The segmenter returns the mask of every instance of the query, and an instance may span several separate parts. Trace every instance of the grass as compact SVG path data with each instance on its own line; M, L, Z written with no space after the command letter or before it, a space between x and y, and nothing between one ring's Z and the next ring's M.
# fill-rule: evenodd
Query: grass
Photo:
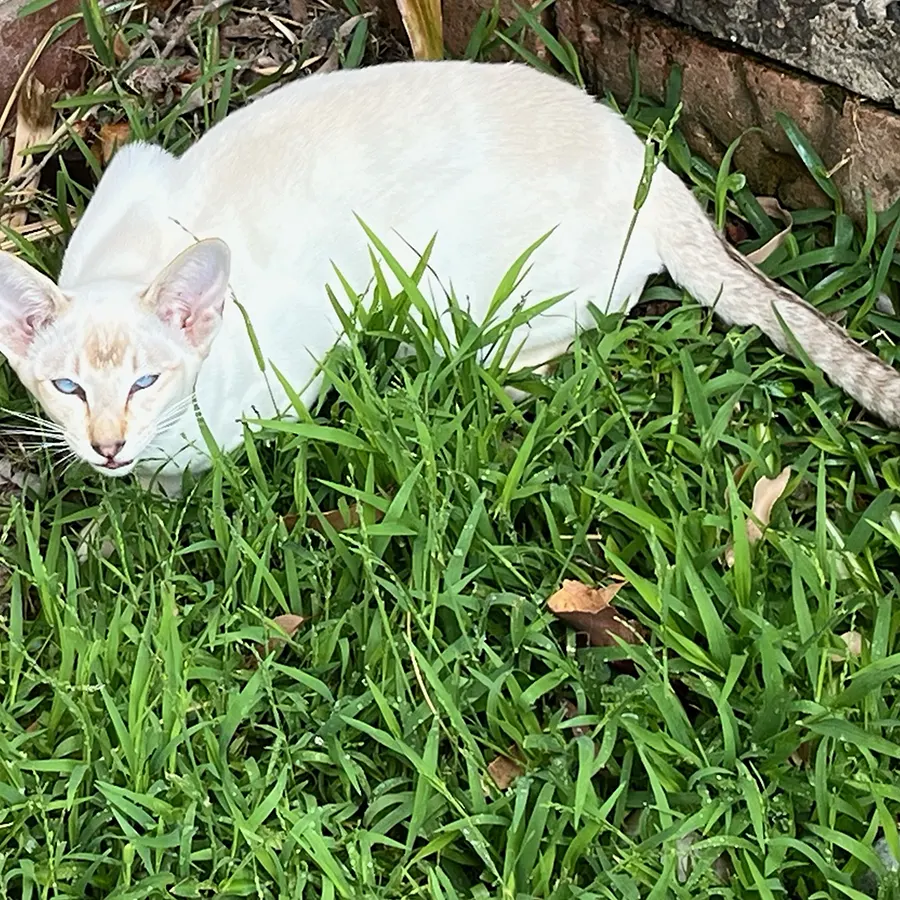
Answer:
M418 299L413 282L404 299L386 296L351 325L348 346L327 361L328 390L315 410L247 435L244 450L217 463L177 504L38 460L46 491L7 500L1 553L9 574L0 619L0 897L18 898L461 898L859 898L877 883L884 898L900 893L876 848L878 840L900 858L898 839L900 516L900 438L865 418L841 393L752 331L724 331L690 303L644 319L601 315L550 377L517 380L533 397L516 406L504 394L505 373L478 361L476 349L494 334L456 314L458 351L441 354L442 334L415 328L404 310ZM834 207L796 213L794 230L765 267L866 337L879 330L882 355L898 362L898 320L873 308L879 293L898 300L900 205L857 228ZM247 93L233 59L218 60L213 30L198 23L195 43L206 48L204 104L163 109L145 107L101 61L87 96L66 105L127 118L151 136L180 147ZM594 649L554 619L545 603L564 577L605 584L616 574L627 579L615 605L647 630L646 643ZM741 217L760 246L777 231L737 175L694 159L676 130L664 153L720 219ZM787 465L794 473L764 541L750 549L741 537L754 481ZM62 164L53 191L35 201L35 215L56 212L63 228L89 191ZM626 114L645 135L677 109L677 72L663 105L636 94ZM79 532L96 519L113 552L76 557ZM63 239L50 238L20 249L53 272ZM517 778L500 791L487 768L501 754L515 758ZM272 619L289 612L305 621L268 654L260 649L279 632ZM1 405L29 409L24 393L3 369ZM788 132L818 178L832 185L795 127ZM661 279L646 291L650 301L683 299ZM840 634L860 633L862 654L847 654ZM736 562L729 570L720 557L734 538ZM401 337L415 346L412 357L396 356ZM95 26L112 41L108 18Z

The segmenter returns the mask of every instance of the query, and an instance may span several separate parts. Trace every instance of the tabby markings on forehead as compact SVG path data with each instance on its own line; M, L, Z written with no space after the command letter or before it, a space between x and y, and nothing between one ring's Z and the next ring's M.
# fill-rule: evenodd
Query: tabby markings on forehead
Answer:
M96 329L89 336L85 344L85 353L88 363L94 368L98 369L116 367L122 365L129 343L128 337L123 330Z

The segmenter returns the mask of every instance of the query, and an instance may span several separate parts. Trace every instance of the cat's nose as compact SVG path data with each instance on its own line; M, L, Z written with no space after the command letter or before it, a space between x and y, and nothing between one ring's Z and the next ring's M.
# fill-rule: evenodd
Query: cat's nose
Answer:
M123 447L125 443L124 439L119 441L91 443L91 445L95 452L109 460L113 460Z

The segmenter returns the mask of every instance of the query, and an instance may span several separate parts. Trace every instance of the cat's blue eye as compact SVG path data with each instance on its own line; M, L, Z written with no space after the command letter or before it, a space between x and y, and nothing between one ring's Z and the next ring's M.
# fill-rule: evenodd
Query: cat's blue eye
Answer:
M66 378L53 380L52 383L56 389L65 394L83 394L83 390L77 383L70 379Z
M154 384L158 379L159 375L157 374L150 374L142 376L135 381L132 387L132 392L148 388Z

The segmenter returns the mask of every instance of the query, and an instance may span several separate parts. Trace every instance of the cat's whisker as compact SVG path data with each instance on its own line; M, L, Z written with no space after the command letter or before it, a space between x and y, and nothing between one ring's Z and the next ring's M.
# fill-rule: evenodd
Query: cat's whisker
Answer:
M62 434L57 432L45 432L35 429L17 429L8 431L0 431L0 436L7 437L12 439L29 438L46 439L51 441L62 440Z
M156 421L160 422L181 418L193 402L193 395L188 397L174 403L161 412Z
M65 451L67 449L67 445L62 444L54 446L50 446L45 444L34 444L30 445L20 445L18 448L29 454L36 454L45 452L51 455Z
M33 437L54 439L58 439L64 436L65 432L62 431L48 430L36 428L17 428L15 429L0 429L0 435L11 438L24 437Z
M52 421L46 418L25 412L13 410L6 408L0 408L0 412L11 417L20 419L26 422L51 429L51 430L64 431L63 427Z
M76 454L72 454L72 456L58 462L56 474L59 479L64 478L66 474L70 471L79 460L79 458ZM63 466L60 470L59 466Z

